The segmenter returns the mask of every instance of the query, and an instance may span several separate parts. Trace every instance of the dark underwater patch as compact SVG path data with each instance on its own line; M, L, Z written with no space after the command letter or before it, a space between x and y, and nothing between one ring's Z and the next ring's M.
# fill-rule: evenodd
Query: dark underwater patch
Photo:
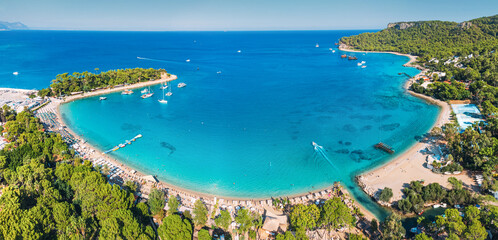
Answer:
M392 131L399 127L401 125L398 123L392 123L394 124L389 124L383 125L379 127L379 130L386 131Z
M355 126L351 124L347 124L343 126L343 130L349 132L356 132L357 130Z
M139 125L128 123L123 123L120 128L122 129L120 130L132 132L136 132L140 130L141 130L142 127Z
M350 151L347 149L340 149L333 152L336 152L334 153L343 154L349 154Z
M372 126L370 125L366 125L361 128L362 131L371 130L372 128Z
M169 155L173 154L176 150L176 148L172 145L166 142L161 142L160 145L162 147L170 150L170 151Z
M371 160L371 157L367 154L366 154L361 150L353 150L355 151L351 151L350 155L349 155L351 159L355 161L356 162L358 162L367 160Z
M352 119L368 120L371 120L375 117L372 115L364 115L356 114L354 115L350 115L349 118Z

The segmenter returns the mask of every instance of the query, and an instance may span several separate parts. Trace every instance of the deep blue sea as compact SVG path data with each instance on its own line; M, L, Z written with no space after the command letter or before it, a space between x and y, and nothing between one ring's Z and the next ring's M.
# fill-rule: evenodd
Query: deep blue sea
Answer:
M72 129L101 150L107 150L140 133L144 136L133 144L110 154L122 162L174 185L193 190L223 196L255 198L296 194L326 187L337 181L343 182L361 203L379 217L387 213L365 196L353 181L355 175L390 160L393 156L374 149L373 145L381 141L393 146L398 154L415 143L415 138L427 132L437 118L438 108L406 94L401 86L408 78L398 72L415 75L419 70L402 66L409 58L389 54L367 53L347 53L359 57L357 62L342 59L334 43L343 36L357 34L363 31L292 31L270 32L96 32L74 31L5 31L0 33L0 87L29 88L46 88L57 74L134 67L163 68L179 77L174 83L173 95L167 98L169 104L160 104L157 100L163 97L158 85L153 87L154 97L142 100L137 89L133 95L109 94L107 101L99 101L97 97L75 101L61 107L64 119ZM325 151L315 151L311 144L312 140L322 146ZM366 68L357 67L358 60L366 62ZM180 89L175 86L180 82L185 82L187 87Z

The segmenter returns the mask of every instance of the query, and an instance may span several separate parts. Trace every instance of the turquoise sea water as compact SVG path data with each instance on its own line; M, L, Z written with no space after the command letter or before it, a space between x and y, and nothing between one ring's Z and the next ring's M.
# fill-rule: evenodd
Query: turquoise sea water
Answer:
M133 95L109 94L106 101L99 101L97 97L75 101L61 106L63 118L73 130L101 150L107 150L140 133L144 136L133 144L110 154L122 162L172 184L196 191L223 196L254 198L285 196L327 187L336 181L342 181L361 203L379 217L387 213L366 197L353 181L356 174L381 164L394 157L373 148L374 144L382 141L394 147L398 153L415 143L415 138L428 131L436 118L439 109L405 93L401 87L407 78L399 72L415 75L419 70L402 67L408 58L391 54L349 53L366 62L367 68L359 68L355 62L340 58L341 50L333 53L329 50L340 37L355 34L362 31L238 32L167 32L147 33L125 32L45 32L29 31L0 33L0 53L10 57L0 60L0 86L32 88L47 86L57 73L65 72L132 67L161 67L178 76L166 105L158 103L163 94L158 85L151 88L155 94L151 99L141 99L138 89ZM324 147L324 152L316 152L310 144L313 140ZM187 88L175 88L178 82L187 82ZM12 75L12 71L20 71L17 77Z

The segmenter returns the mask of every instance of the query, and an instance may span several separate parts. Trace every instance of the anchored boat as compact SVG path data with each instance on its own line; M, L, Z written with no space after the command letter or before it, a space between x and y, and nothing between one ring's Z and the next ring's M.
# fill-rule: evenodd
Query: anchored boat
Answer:
M129 95L133 94L133 91L131 90L125 89L127 90L125 90L120 94L125 95Z

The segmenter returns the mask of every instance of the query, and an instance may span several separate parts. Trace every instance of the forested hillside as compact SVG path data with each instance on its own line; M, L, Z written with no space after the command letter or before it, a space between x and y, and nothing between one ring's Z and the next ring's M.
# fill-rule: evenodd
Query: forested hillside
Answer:
M489 52L495 49L498 44L497 34L498 32L498 15L480 18L461 23L438 21L403 22L399 23L389 24L387 28L381 31L373 33L364 33L354 36L341 38L340 42L358 50L375 51L391 51L405 53L420 56L422 61L434 58L447 58L455 56L466 56L473 53L478 53Z

